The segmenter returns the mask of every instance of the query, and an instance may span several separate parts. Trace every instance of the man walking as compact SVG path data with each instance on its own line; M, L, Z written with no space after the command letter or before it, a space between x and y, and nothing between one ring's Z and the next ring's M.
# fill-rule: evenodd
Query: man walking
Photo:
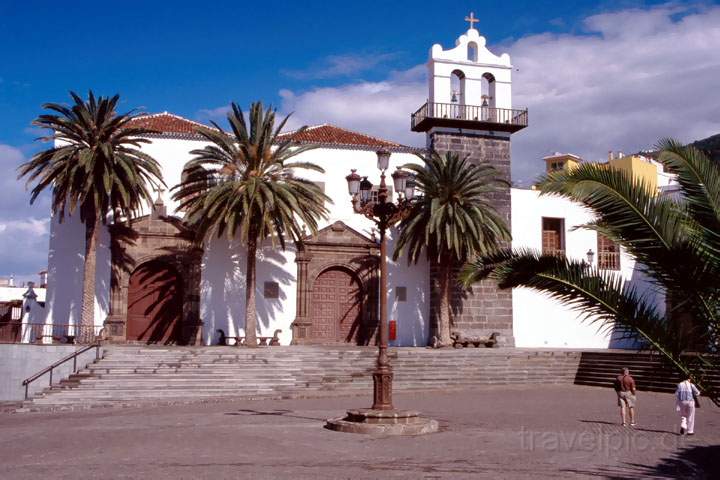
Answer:
M615 390L617 394L618 404L620 409L622 425L626 427L626 407L629 412L629 418L631 427L636 425L635 417L636 418L635 408L636 402L636 387L634 379L630 375L628 368L623 368L622 374L617 376L615 380Z
M696 399L700 394L699 390L692 382L690 378L688 378L677 385L676 394L676 409L679 413L681 417L680 434L694 435L694 426L696 403Z

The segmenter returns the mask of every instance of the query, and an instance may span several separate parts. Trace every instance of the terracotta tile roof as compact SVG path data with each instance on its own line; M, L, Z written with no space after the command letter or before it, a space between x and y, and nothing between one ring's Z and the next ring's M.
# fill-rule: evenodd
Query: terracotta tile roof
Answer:
M280 140L291 140L303 144L316 144L327 147L354 149L374 149L385 148L392 151L414 151L418 149L357 132L352 131L327 124L322 125L312 126L301 132L294 131L281 133ZM197 127L207 127L209 126L166 112L142 115L132 121L131 126L145 128L156 131L159 136L192 139L202 139L196 132Z
M343 148L374 149L385 148L389 150L414 150L413 148L393 142L375 137L341 128L327 124L312 126L301 132L293 131L284 133L280 135L280 139L285 140L290 140L305 144L318 144L324 146L345 147Z
M166 112L155 114L151 114L139 116L133 120L130 124L134 127L144 128L156 131L162 134L167 134L181 136L197 136L196 129L198 127L207 126L200 123L192 121L182 117Z

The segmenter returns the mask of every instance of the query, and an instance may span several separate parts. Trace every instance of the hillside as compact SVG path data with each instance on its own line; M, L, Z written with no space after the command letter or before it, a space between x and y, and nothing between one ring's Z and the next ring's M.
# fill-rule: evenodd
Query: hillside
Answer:
M711 157L717 161L720 161L720 134L716 134L707 138L691 143L698 148L703 150L708 153Z

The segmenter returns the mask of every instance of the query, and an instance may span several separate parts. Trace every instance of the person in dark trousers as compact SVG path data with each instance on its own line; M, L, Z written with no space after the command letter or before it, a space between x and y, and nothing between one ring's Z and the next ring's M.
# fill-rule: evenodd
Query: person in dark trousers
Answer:
M623 426L627 426L627 421L626 408L629 412L629 418L631 427L636 425L636 387L635 382L630 373L628 368L623 368L622 373L616 377L614 384L617 395L618 406L620 407L621 420Z
M676 410L680 415L681 419L680 430L680 434L694 435L695 412L697 399L700 395L699 391L693 383L691 378L688 377L677 385L676 394Z

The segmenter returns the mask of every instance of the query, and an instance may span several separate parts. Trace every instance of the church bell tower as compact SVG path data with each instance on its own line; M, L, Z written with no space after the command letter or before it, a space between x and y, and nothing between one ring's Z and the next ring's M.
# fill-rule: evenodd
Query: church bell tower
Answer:
M416 132L426 132L427 146L441 153L452 151L469 158L471 162L489 164L495 167L506 180L510 183L510 136L528 125L528 110L512 107L511 84L512 65L508 54L496 55L486 47L486 39L473 27L477 20L472 13L465 20L470 23L470 28L456 40L454 48L445 50L438 43L431 47L428 64L429 100L411 116L411 129ZM472 286L469 292L458 287L453 296L454 317L452 329L502 333L504 346L513 346L512 291L500 290L492 280L485 280ZM511 195L509 187L493 195L493 205L510 227ZM431 268L431 283L433 287L431 298L431 315L436 316L439 304L437 276Z

